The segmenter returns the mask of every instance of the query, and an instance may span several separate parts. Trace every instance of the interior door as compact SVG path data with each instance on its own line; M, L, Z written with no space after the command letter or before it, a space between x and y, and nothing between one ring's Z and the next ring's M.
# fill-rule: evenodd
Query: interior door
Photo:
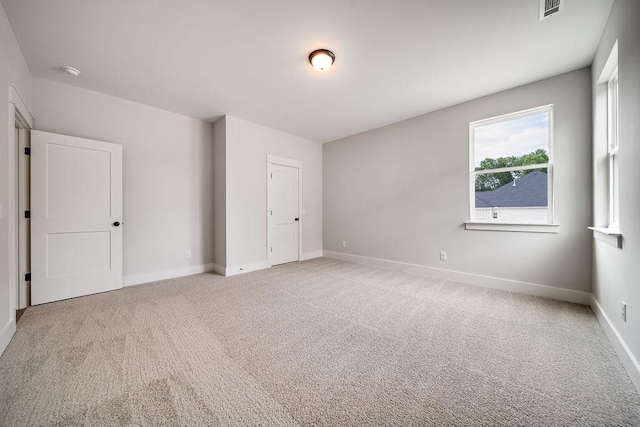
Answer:
M270 260L272 265L276 265L299 260L299 169L287 166L272 164L270 168L269 205L269 222Z
M122 288L122 147L115 144L37 131L31 131L31 301L33 305Z

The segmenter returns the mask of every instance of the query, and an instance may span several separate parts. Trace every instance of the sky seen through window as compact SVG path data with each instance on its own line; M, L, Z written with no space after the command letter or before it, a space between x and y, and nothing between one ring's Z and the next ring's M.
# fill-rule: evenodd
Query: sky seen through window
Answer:
M499 122L476 127L474 135L475 146L474 159L476 167L480 166L480 162L487 158L496 159L500 157L520 156L531 153L539 149L544 149L547 153L549 149L549 112L543 112L524 117Z

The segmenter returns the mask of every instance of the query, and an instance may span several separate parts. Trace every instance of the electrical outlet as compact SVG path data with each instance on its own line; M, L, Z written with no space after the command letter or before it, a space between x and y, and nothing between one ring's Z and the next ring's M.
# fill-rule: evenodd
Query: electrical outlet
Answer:
M191 257L191 251L186 251L185 254L185 259L190 259Z
M621 317L624 322L626 322L627 306L625 302L623 300L621 303Z
M447 253L444 251L440 251L440 260L443 261L447 261Z
M347 246L347 242L343 240L341 243L342 248L346 248Z

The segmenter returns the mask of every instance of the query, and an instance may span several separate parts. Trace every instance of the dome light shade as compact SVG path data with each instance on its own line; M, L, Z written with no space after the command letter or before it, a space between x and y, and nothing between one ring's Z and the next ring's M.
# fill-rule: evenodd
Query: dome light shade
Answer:
M325 49L319 49L310 53L309 60L313 67L318 71L322 72L327 71L331 67L335 60L335 56L333 52Z

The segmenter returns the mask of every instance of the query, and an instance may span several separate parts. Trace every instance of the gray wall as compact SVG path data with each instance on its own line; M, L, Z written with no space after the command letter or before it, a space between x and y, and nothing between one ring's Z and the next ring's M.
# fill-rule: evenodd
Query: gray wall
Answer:
M242 267L244 271L265 267L267 263L267 222L266 209L267 205L266 154L302 161L302 205L306 212L301 216L302 244L303 257L319 256L322 249L322 144L262 126L227 115L226 120L226 265L232 275Z
M213 235L214 243L214 262L220 272L226 267L226 117L221 118L213 124L214 146L214 184L213 188L214 202L214 231Z
M603 36L597 50L593 65L594 97L594 180L596 184L594 195L594 219L597 226L607 226L607 213L606 120L606 101L601 98L601 89L596 84L615 41L618 40L619 102L620 230L623 236L623 248L618 249L600 241L594 241L594 268L593 294L637 361L640 359L640 167L640 87L640 2L633 0L617 0L614 5ZM622 321L619 313L622 300L627 303L627 323ZM640 366L636 366L635 384L640 388Z
M35 127L40 130L116 143L123 145L123 201L124 205L123 232L124 279L126 284L153 280L158 277L188 274L191 268L214 263L213 227L213 124L122 99L75 87L37 78L33 80ZM191 250L192 258L185 259L186 250Z
M568 289L590 292L592 275L589 265L592 254L592 236L585 228L591 225L591 73L586 68L496 94L326 144L323 148L323 243L326 250ZM558 234L464 230L463 222L469 218L468 135L469 122L539 106L554 103L555 137L555 221L561 225ZM440 250L447 251L450 261L439 261ZM341 248L341 240L347 240L347 248Z

